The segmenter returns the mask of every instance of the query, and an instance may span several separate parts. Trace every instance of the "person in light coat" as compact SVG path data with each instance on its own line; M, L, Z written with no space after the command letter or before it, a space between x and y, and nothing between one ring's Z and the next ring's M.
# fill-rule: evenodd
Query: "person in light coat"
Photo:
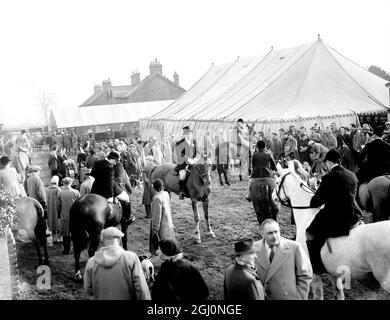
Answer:
M120 240L124 235L121 231L114 227L110 227L103 230L101 234L103 245L87 263L84 275L84 290L96 300L151 300L149 289L143 272L140 260L134 252L124 250L119 244Z
M309 258L301 246L298 242L286 239L280 236L280 229L278 223L272 219L267 219L262 224L260 228L264 238L256 243L256 251L257 257L255 261L257 272L265 289L266 295L266 299L271 300L307 300L313 275L312 267Z
M28 173L30 174L26 181L26 192L28 196L33 198L37 200L42 206L44 209L46 206L46 201L47 203L46 194L46 190L43 182L39 175L41 170L42 169L38 166L34 165L28 168Z
M80 197L79 191L74 189L71 187L72 183L72 178L67 177L62 180L63 186L57 195L57 209L59 213L59 217L61 221L61 236L63 237L63 241L64 245L63 254L70 254L70 239L69 220L69 216L70 208L75 201Z
M162 179L156 179L153 183L153 187L156 192L153 198L151 205L151 220L150 243L150 251L152 255L157 255L158 243L159 241L167 239L175 239L174 227L171 214L170 201L170 197L168 192L164 191L164 185Z
M80 197L81 197L90 193L91 193L92 186L95 180L94 177L91 176L91 169L86 169L84 172L84 177L85 179L83 183L81 183L80 188Z
M12 160L7 156L3 156L0 160L0 189L1 189L9 193L13 197L19 197L26 196L26 193L24 189L23 185L21 185L19 181L17 172L15 168L10 166Z
M47 222L48 228L52 233L54 242L58 242L58 234L59 230L58 215L57 200L57 196L60 190L59 183L59 178L56 174L51 178L50 185L46 188L47 202Z

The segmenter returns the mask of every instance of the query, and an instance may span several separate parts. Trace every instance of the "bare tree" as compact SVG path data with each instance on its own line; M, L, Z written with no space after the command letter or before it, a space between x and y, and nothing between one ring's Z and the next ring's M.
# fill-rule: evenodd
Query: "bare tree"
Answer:
M54 94L44 90L42 90L38 92L37 99L37 105L42 113L43 113L45 123L48 127L49 132L51 130L50 125L50 113L53 108L57 105L57 101L55 100L55 96Z
M368 68L368 72L369 71L384 79L388 81L390 81L390 74L384 70L377 66L373 65L372 65Z

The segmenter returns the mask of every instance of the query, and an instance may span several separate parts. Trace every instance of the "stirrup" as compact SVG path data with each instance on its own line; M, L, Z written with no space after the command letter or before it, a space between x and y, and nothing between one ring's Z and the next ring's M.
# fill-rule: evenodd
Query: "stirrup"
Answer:
M185 193L184 192L180 192L179 195L179 200L184 200L185 198Z

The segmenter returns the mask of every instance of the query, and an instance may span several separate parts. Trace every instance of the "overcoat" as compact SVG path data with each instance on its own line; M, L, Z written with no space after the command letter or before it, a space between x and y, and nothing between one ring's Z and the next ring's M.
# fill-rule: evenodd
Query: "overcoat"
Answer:
M311 264L309 258L299 243L295 241L290 240L280 237L280 241L279 245L276 249L272 263L270 263L265 245L265 239L261 240L255 243L257 256L255 260L255 264L257 268L257 273L261 280L265 289L267 300L307 300L313 275Z

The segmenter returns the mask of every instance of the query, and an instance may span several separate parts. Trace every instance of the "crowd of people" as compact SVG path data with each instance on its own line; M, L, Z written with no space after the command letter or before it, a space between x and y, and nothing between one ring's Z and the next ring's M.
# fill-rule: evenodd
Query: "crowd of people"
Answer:
M232 138L220 130L214 138L209 132L199 143L188 126L183 127L183 138L176 142L172 136L164 135L160 142L157 137L152 137L147 141L132 139L109 139L102 143L97 143L92 135L82 143L73 129L68 136L60 133L51 143L47 165L51 176L50 185L46 187L40 176L41 167L29 164L25 181L21 180L16 170L11 165L11 156L3 155L0 160L0 186L16 197L26 195L35 198L45 209L48 228L47 233L53 235L54 244L63 242L63 254L69 254L71 247L69 225L69 213L71 205L79 198L90 193L98 194L112 203L116 199L121 202L124 218L129 225L136 219L131 212L130 194L133 188L143 186L143 197L142 202L145 207L146 218L150 218L150 232L149 251L152 256L159 256L163 262L150 294L139 259L135 254L120 247L120 239L124 236L117 228L109 228L102 231L103 246L88 262L85 270L84 289L96 299L193 300L207 299L209 291L199 271L189 262L183 258L182 249L175 236L175 228L171 214L170 197L164 189L164 183L161 179L151 180L151 173L156 166L167 163L175 163L179 178L180 200L185 198L184 187L187 167L196 163L200 160L209 162L217 167L221 186L223 173L228 186L232 158L242 156L243 150L248 149L249 167L252 179L263 179L273 191L276 187L274 176L277 162L286 158L297 164L304 181L316 174L323 176L321 184L311 202L314 207L326 205L307 230L310 260L298 242L281 237L278 223L271 218L262 222L260 228L263 239L256 244L252 238L242 239L235 243L235 263L225 272L224 293L226 300L307 299L311 280L314 274L321 274L324 270L318 257L320 248L328 236L348 235L350 226L357 222L359 215L345 213L355 209L354 200L358 181L355 175L341 166L340 148L346 146L363 157L360 168L370 168L369 174L363 172L363 177L384 174L389 167L390 146L388 142L390 134L390 122L386 122L384 131L381 127L372 130L366 123L360 128L353 124L349 128L332 126L321 129L316 123L310 129L310 133L303 127L298 129L291 125L287 131L282 129L268 136L261 132L256 132L240 118L235 125ZM328 223L330 214L335 214L334 200L345 204L339 218L343 217L343 228L336 230ZM246 198L251 202L250 183ZM229 148L229 143L234 144L234 148Z

